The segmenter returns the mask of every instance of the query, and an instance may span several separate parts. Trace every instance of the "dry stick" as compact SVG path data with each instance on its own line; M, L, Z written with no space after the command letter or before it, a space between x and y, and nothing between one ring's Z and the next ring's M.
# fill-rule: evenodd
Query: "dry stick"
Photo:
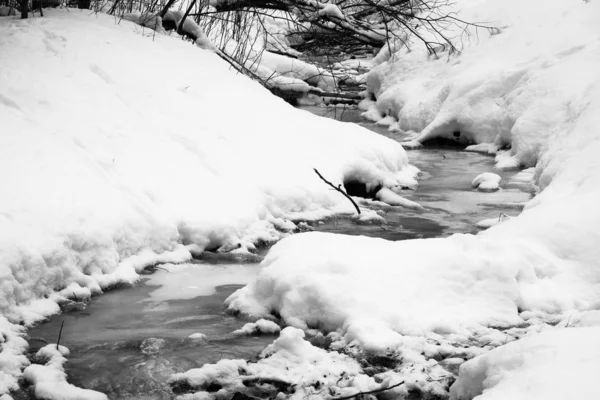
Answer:
M56 346L56 349L59 350L59 345L61 337L64 324L64 319L61 324L61 326L59 332L58 338Z
M152 268L159 269L165 271L169 273L173 273L172 272L165 268L159 266L155 266Z
M313 168L315 172L320 178L322 180L327 184L337 191L344 195L352 204L356 209L358 214L359 214L360 216L361 212L358 206L355 202L345 191L341 189L341 184L337 187L323 177L316 168Z
M352 399L358 396L370 394L374 394L379 393L390 390L404 384L404 381L402 381L397 384L384 388L377 389L370 391L366 391L364 392L362 391L352 395L341 397L333 397L328 400L345 400Z

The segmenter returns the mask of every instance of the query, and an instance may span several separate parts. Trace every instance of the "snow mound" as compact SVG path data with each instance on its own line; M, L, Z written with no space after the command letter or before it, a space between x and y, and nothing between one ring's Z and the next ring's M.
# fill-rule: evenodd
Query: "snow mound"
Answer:
M207 335L202 333L195 333L190 335L187 337L193 340L204 341L207 339Z
M311 345L304 337L304 332L292 327L287 327L281 331L280 336L262 352L257 362L249 362L242 360L221 360L215 364L207 364L203 367L172 375L170 381L175 387L183 383L195 390L196 394L180 396L180 399L193 398L220 399L238 392L245 393L248 389L262 390L261 394L262 398L276 395L280 391L292 394L290 398L299 399L326 393L335 397L354 394L364 390L370 390L381 387L374 379L363 374L360 365L349 356L335 352L329 352ZM217 385L222 388L215 393L208 393L207 388Z
M275 322L263 319L259 319L259 320L253 323L249 323L245 324L242 328L237 330L232 333L235 335L242 335L265 334L271 334L280 332L281 328Z
M600 327L573 328L548 331L513 342L475 358L461 365L459 378L451 388L450 400L497 400L501 399L522 400L536 399L559 400L570 398L592 399L597 398L600 392L596 381L597 372L600 368Z
M79 388L67 382L67 377L64 371L64 364L68 360L64 357L69 355L69 351L66 347L53 344L48 344L36 353L36 358L44 360L45 364L33 364L27 367L23 374L24 378L33 385L35 394L38 398L50 400L108 400L108 397L102 393L91 390Z
M486 172L478 175L473 179L472 183L472 187L480 191L487 192L491 192L499 190L499 184L502 178L498 175L493 173Z
M517 313L518 283L513 276L519 271L510 267L504 250L471 236L456 235L449 239L435 239L392 242L381 239L312 232L294 235L279 242L271 250L263 262L263 267L256 281L232 294L227 300L228 308L258 316L269 315L274 309L286 323L304 329L317 326L326 332L337 330L344 335L347 344L357 339L366 349L379 350L406 346L409 350L413 346L404 336L422 336L430 332L465 334L487 325L507 325L523 323ZM482 261L488 258L496 258L503 268L495 269L487 262ZM488 252L476 255L475 250L482 244Z

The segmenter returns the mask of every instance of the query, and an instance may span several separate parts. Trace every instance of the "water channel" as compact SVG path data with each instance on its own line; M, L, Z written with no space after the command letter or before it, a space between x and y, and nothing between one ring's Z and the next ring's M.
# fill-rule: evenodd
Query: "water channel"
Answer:
M64 325L61 343L72 350L66 370L72 384L106 393L112 399L169 399L174 396L167 382L171 374L215 362L222 358L253 358L274 339L274 335L252 336L239 336L231 333L249 321L227 313L223 305L224 300L258 273L258 264L224 264L212 261L165 267L169 272L160 269L133 287L113 290L95 298L86 308L57 315L29 330L31 353L44 344L38 338L55 343L62 321ZM409 151L409 161L422 171L418 189L402 195L423 205L425 210L412 210L396 207L389 207L369 201L360 202L362 207L378 210L385 215L386 224L358 224L350 218L335 218L311 224L315 230L399 240L426 237L444 237L456 232L477 232L476 222L501 214L516 215L533 194L527 188L510 186L510 178L516 171L502 172L494 171L502 176L502 190L494 193L481 193L471 189L471 180L480 173L493 171L494 161L492 157L453 148L431 147ZM402 141L404 137L375 124L361 121L357 109L343 110L331 107L308 107L307 111L320 115L360 124L394 140ZM207 335L204 339L190 338L195 333Z

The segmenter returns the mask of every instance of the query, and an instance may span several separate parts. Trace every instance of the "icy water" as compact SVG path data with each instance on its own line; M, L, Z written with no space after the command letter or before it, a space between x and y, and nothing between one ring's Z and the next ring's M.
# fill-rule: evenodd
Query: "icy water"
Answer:
M61 342L71 350L67 370L70 381L78 386L104 392L112 399L170 399L174 396L167 382L171 374L215 362L222 358L253 358L272 342L275 336L236 336L231 333L249 322L227 313L223 305L225 299L238 288L252 280L258 270L257 264L232 264L230 259L225 264L207 256L204 261L180 266L163 266L171 272L160 270L133 287L113 290L95 298L84 310L65 312L30 330L29 336L55 343L62 321L64 325ZM471 181L478 173L493 171L493 157L446 148L428 148L408 151L409 161L423 171L417 191L405 191L404 196L421 204L426 209L416 211L378 204L365 200L360 207L378 210L385 214L386 224L358 224L347 218L335 218L313 225L316 230L348 234L373 236L393 240L446 236L456 232L477 232L476 222L505 213L513 216L519 213L523 203L532 197L530 193L509 187L508 182L515 171L501 172L503 190L495 193L480 193L471 189ZM387 128L359 120L359 110L333 108L308 107L309 112L359 124L395 140L402 141L403 137L388 133ZM195 333L206 334L207 340L196 340L188 337ZM35 352L43 343L32 339L30 351Z
M135 287L113 290L95 298L84 310L64 313L28 331L31 338L41 338L55 344L62 320L64 324L61 343L71 350L66 370L71 382L79 386L104 392L112 399L169 399L174 396L167 382L171 374L215 362L222 358L239 358L248 359L256 356L276 338L272 335L258 336L236 336L231 333L248 322L227 313L223 305L226 298L257 274L257 265L222 265L189 264L181 266L164 266L173 273L160 270ZM207 340L189 339L193 333L204 333ZM31 351L36 351L43 343L31 340ZM223 284L228 281L237 284Z
M481 230L476 226L477 222L488 218L499 217L502 213L512 216L519 214L525 202L532 198L531 191L523 190L510 183L510 179L517 171L503 171L493 170L494 158L488 155L464 151L459 148L437 147L427 147L414 150L407 150L410 163L422 171L417 190L405 190L401 195L422 205L426 210L413 210L397 207L383 207L373 202L365 201L361 202L360 207L384 211L386 224L357 224L350 219L338 218L331 219L320 225L315 225L316 230L347 234L380 237L391 240L448 236L454 233L476 233ZM301 107L305 110L318 115L360 125L399 142L405 140L406 136L389 132L387 127L365 121L360 118L361 111L355 108L329 107ZM472 179L484 172L493 172L503 177L500 185L502 190L492 193L483 193L471 188Z

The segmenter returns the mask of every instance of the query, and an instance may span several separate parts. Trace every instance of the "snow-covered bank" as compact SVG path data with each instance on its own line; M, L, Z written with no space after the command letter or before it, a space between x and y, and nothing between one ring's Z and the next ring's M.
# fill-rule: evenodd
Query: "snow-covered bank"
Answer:
M587 106L590 88L596 84L600 61L597 38L600 30L594 16L600 11L598 2L529 1L525 3L515 0L498 3L487 1L463 0L455 4L462 20L487 23L500 29L489 32L481 28L471 38L463 37L462 44L466 46L459 57L441 53L438 59L430 59L425 49L415 37L409 38L410 52L406 47L397 52L391 61L385 62L373 69L367 77L368 88L377 98L377 102L367 115L376 120L388 116L397 121L393 128L414 133L414 143L418 144L437 137L441 137L466 143L487 143L486 151L495 152L506 146L512 146L511 151L498 162L500 167L534 166L542 150L555 136L571 130L573 123ZM449 38L460 32L447 32ZM538 18L543 8L544 18Z
M600 327L579 328L559 329L528 337L501 347L464 364L459 378L451 389L451 400L470 400L476 397L479 400L508 399L521 400L537 399L558 400L568 398L592 399L598 397L597 379L598 365L600 357Z
M19 337L21 323L28 325L59 310L55 302L70 296L86 297L116 283L136 281L138 270L158 262L182 262L205 249L252 250L256 242L272 242L296 228L287 218L312 218L338 212L351 212L351 204L325 187L312 170L316 167L335 183L350 179L391 188L414 184L414 173L401 146L355 125L322 119L294 109L252 81L233 72L214 54L167 36L144 35L142 28L124 20L115 25L115 18L72 10L48 10L45 17L23 20L0 18L0 119L2 125L0 139L0 323L3 341L0 356L0 395L14 388L27 361L21 354L27 344Z
M415 142L441 137L488 144L489 151L512 147L497 157L498 167L536 166L535 180L542 190L517 218L509 219L478 235L455 235L449 238L388 242L376 239L308 233L284 239L271 250L256 281L232 295L228 301L230 308L259 316L278 315L288 324L308 330L329 332L336 348L354 347L381 352L397 351L402 364L394 370L424 390L429 380L413 381L409 367L433 373L440 365L449 372L465 360L528 334L527 341L466 363L454 395L457 399L470 399L493 387L481 398L565 398L553 395L540 383L544 372L538 368L549 356L535 352L538 345L561 352L571 339L583 348L598 345L592 334L559 333L572 315L596 313L600 299L600 208L600 128L600 28L595 17L600 11L599 2L568 3L560 1L503 2L466 0L457 3L467 20L498 21L501 32L467 48L459 58L432 60L417 51L400 54L395 63L383 63L370 74L370 86L379 99L369 115L396 118L398 129L415 132ZM551 364L560 371L600 370L599 358L586 359L581 349L571 358ZM548 385L564 395L573 385L569 379L554 379L549 375ZM515 375L528 370L537 381L524 394L523 379ZM520 345L532 359L521 366L511 362L519 353ZM600 388L586 383L584 399L600 397ZM534 335L558 323L557 333L539 337ZM590 318L590 325L598 325L598 319ZM447 391L446 381L437 386Z

